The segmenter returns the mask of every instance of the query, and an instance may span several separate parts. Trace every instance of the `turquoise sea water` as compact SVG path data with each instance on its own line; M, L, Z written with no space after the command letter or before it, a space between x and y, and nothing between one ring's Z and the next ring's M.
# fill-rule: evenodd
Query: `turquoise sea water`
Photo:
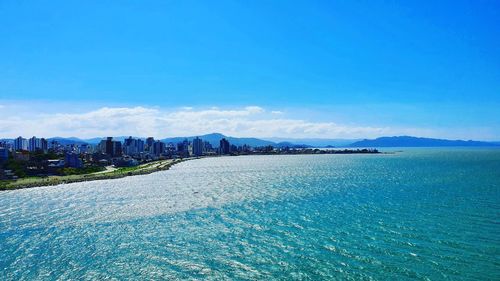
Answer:
M480 149L407 149L396 154L376 155L339 155L251 156L211 158L184 162L167 171L136 177L0 192L0 280L197 279L246 279L319 280L323 279L380 280L500 280L500 150Z

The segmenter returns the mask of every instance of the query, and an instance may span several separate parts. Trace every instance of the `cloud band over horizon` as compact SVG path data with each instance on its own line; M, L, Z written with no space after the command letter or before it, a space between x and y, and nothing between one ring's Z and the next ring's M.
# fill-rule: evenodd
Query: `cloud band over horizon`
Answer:
M200 109L186 107L170 110L153 107L136 106L130 107L100 107L80 112L51 113L46 111L22 108L18 105L8 106L2 103L0 117L0 138L10 138L19 136L64 137L71 137L88 138L110 136L126 136L130 135L141 137L152 136L157 138L200 135L216 132L235 137L249 137L270 138L274 137L291 138L337 138L341 139L364 138L373 138L389 135L410 135L430 137L447 137L439 135L439 131L422 128L398 128L382 126L378 127L340 124L333 122L315 122L300 118L289 117L291 113L273 109L269 110L259 106L249 106L232 109L221 109L216 107Z

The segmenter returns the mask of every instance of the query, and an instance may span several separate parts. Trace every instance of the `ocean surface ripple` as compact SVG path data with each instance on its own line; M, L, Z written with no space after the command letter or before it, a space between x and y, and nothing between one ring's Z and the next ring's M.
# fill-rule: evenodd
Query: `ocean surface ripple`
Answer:
M500 149L409 149L395 154L367 155L318 155L217 157L184 162L169 170L142 176L0 192L0 280L134 280L193 279L236 280L274 279L283 280L500 280Z

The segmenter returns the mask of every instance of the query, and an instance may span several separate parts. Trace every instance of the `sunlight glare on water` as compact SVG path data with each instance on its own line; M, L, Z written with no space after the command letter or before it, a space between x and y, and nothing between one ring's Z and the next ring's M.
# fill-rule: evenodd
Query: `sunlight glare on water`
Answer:
M476 149L420 149L391 154L363 155L248 156L209 158L184 162L167 171L125 178L0 192L0 280L102 279L106 278L127 279L346 279L450 279L500 279L498 256L500 249L500 150Z

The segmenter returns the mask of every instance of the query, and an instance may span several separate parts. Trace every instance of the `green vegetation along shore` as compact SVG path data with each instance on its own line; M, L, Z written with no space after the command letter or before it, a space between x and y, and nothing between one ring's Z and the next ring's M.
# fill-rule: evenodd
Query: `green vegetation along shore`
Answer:
M109 168L103 171L86 174L78 174L63 176L33 177L22 178L17 180L8 180L0 181L0 190L11 190L25 188L57 185L61 184L78 182L98 180L113 179L122 178L127 176L142 175L164 170L168 170L171 166L181 162L198 158L186 158L182 159L176 159L160 160L147 163L135 167L113 168Z
M196 157L183 158L160 160L149 162L136 166L115 168L111 166L104 167L100 166L91 166L83 168L63 168L60 175L34 176L29 176L8 180L0 180L0 190L10 190L33 187L48 186L77 182L120 178L129 176L149 174L158 171L167 170L173 165L187 160L196 159L203 157L215 157L213 156L200 156ZM357 149L331 150L309 149L275 151L271 146L252 153L232 153L231 156L248 155L284 155L307 154L376 154L380 153L377 149Z

